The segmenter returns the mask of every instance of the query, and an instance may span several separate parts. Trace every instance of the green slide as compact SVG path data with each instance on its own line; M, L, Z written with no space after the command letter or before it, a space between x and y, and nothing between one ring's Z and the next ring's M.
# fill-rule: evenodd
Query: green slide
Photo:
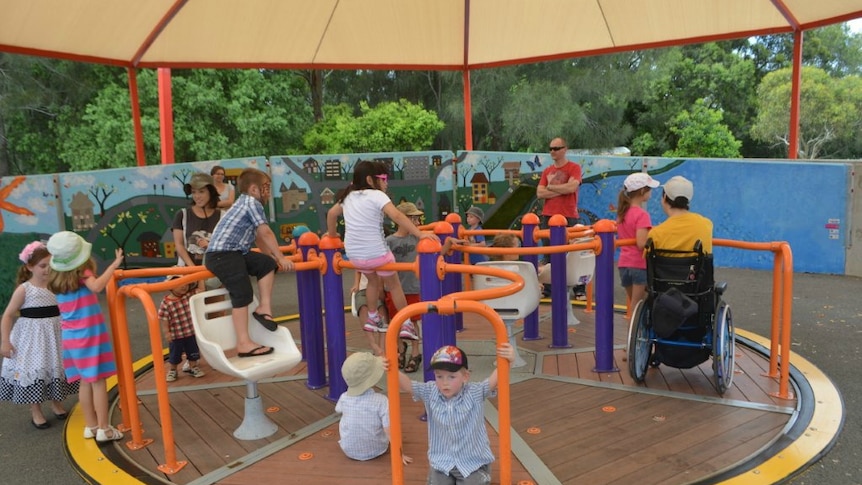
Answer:
M502 203L498 209L486 217L483 226L484 229L516 229L520 228L520 218L532 208L536 201L536 187L531 185L519 184L513 191L507 199Z

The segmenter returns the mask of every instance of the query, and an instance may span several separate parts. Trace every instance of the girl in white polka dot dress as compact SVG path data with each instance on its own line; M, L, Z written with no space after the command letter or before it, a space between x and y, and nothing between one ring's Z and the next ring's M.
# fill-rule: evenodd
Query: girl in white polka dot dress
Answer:
M12 295L0 322L0 355L4 356L0 378L0 400L6 400L18 404L29 404L32 416L32 425L38 429L45 429L51 426L42 411L42 402L51 401L51 408L57 420L63 420L68 416L61 403L67 396L78 392L78 383L71 384L66 381L62 359L61 328L56 296L46 288L48 279L50 255L43 243L36 241L27 245L18 257L24 263L18 271L17 286Z

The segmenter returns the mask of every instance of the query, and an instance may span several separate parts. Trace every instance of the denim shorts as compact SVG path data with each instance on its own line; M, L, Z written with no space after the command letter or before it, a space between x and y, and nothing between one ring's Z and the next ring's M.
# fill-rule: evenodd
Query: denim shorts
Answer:
M645 286L647 283L647 271L644 269L623 267L619 267L619 274L622 288L629 287L633 285L638 285Z

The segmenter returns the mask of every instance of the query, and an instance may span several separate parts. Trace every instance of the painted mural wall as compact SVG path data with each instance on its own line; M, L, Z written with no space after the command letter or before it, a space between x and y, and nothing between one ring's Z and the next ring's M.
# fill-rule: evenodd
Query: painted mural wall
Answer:
M473 204L484 209L489 222L498 216L494 227L508 227L528 211L541 211L534 192L542 171L552 162L548 154L430 151L401 153L265 156L74 173L3 178L0 182L0 243L4 256L0 270L12 277L18 264L14 257L26 243L64 229L75 230L94 244L94 255L99 261L108 259L116 246L125 250L129 267L168 266L177 261L170 226L176 211L191 204L182 187L196 170L208 173L215 164L225 167L227 181L234 184L243 167L256 167L269 173L273 180L273 197L266 208L273 231L285 241L295 226L305 225L317 232L325 231L325 216L337 193L351 181L354 166L361 160L380 160L391 166L390 195L394 202L411 201L426 212L426 221L440 219L453 210L462 214ZM583 168L583 183L578 197L582 223L589 224L603 218L615 219L617 199L624 178L631 172L645 170L662 182L677 174L692 179L696 190L691 209L713 219L715 237L757 242L786 241L792 245L795 271L843 274L850 239L852 168L849 163L812 163L772 160L678 160L658 158L569 156ZM717 266L765 269L772 268L772 254L715 248ZM648 208L655 225L665 219L656 193ZM0 282L0 296L7 297L15 282Z

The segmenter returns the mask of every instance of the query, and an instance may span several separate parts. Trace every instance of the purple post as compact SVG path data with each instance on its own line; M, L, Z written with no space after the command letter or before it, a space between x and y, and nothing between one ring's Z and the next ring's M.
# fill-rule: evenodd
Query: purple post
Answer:
M342 276L340 269L336 268L336 264L340 259L340 250L342 246L340 239L327 236L321 239L319 246L326 263L326 269L323 275L324 296L323 300L326 319L327 364L330 371L330 388L326 398L335 402L347 388L340 371L346 356L345 324L344 317L344 300ZM321 348L321 361L323 354L323 349ZM321 308L319 300L317 309Z
M568 343L567 312L567 303L566 299L570 297L567 285L566 264L566 252L556 252L550 254L551 274L551 285L552 339L551 348L569 348L572 346ZM561 215L553 215L549 221L550 237L550 247L567 245L567 219Z
M300 339L307 365L308 377L306 385L311 389L321 388L327 385L325 371L322 317L319 310L321 288L319 272L317 269L310 269L297 271L297 291L300 313ZM317 247L320 238L315 234L310 232L301 235L298 242L303 261L307 261L310 250Z
M602 245L601 253L596 256L595 280L596 304L595 318L596 332L596 366L593 370L597 372L619 372L618 368L614 367L613 348L613 310L614 254L615 250L614 237L616 230L615 222L605 219L596 222L593 226L601 241Z
M423 346L423 365L425 382L434 380L433 372L428 365L433 354L436 350L445 345L456 345L456 340L454 323L444 323L440 315L434 311L423 315L422 320ZM442 297L442 284L437 275L437 261L442 247L438 242L430 239L424 239L419 242L417 249L420 275L420 299L425 302L434 302Z
M536 245L534 234L537 228L539 221L539 217L532 213L528 213L522 217L523 247L535 247ZM538 340L543 338L539 333L539 313L538 308L524 319L524 330L522 339L525 341L532 340ZM538 271L538 254L524 255L522 259L531 263Z
M445 243L445 237L457 237L461 223L461 216L455 213L451 213L446 216L445 222L449 224L438 224L435 228L435 233L441 238L441 243ZM462 287L463 275L456 273L452 273L445 276L443 282L443 295L446 295L462 291ZM454 318L454 323L456 332L461 332L464 330L463 317L463 313L458 312L451 316L444 316L444 321L450 318ZM444 255L444 259L447 263L458 264L462 264L463 260L464 254L456 251L449 255Z

